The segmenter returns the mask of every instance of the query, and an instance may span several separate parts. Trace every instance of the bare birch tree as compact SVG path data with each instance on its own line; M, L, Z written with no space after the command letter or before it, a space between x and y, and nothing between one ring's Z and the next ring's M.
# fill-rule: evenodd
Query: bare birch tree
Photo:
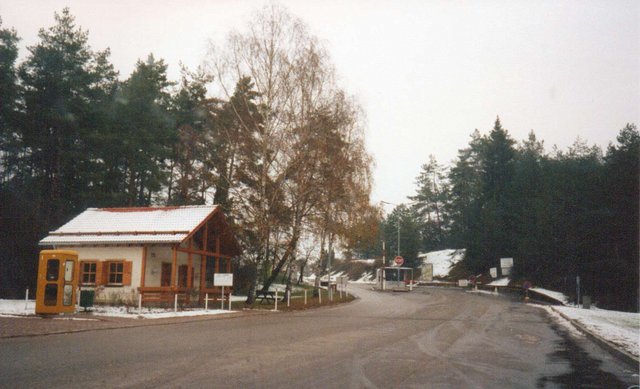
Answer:
M294 258L304 227L320 209L333 200L326 192L337 190L342 168L353 150L348 147L354 140L351 133L358 111L346 109L344 93L336 86L334 70L322 45L309 34L304 24L276 4L270 4L258 12L245 31L230 34L224 50L212 50L209 66L211 73L218 82L222 97L229 101L237 123L252 134L251 150L242 152L255 158L251 168L244 168L241 175L220 177L227 181L229 196L236 199L233 211L242 230L246 251L245 259L256 266L258 274L271 263L271 273L262 284L267 289L282 269ZM237 81L246 78L251 80L254 93L251 101L233 96L232 87ZM257 108L257 115L242 115L250 104ZM249 293L248 303L252 303L256 279ZM368 158L359 158L360 163L368 163Z

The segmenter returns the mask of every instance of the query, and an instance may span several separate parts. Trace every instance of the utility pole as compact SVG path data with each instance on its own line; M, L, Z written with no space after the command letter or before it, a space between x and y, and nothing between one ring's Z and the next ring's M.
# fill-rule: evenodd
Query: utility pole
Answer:
M400 217L398 217L397 226L397 231L398 235L397 240L397 256L400 256Z

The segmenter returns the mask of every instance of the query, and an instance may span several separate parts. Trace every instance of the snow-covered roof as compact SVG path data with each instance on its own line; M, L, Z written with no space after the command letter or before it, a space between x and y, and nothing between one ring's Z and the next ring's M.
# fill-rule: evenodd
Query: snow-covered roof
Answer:
M67 223L51 233L39 242L40 246L61 245L115 244L152 243L180 243L218 208L215 204L211 206L152 207L140 208L90 208L85 211Z

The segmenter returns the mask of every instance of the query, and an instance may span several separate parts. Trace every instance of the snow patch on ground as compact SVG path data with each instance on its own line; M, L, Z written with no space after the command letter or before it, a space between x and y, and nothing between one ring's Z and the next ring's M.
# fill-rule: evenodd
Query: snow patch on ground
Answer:
M35 314L35 300L29 300L25 302L25 300L10 300L0 299L0 315L6 316L23 315L31 315Z
M422 261L424 263L433 263L433 277L444 277L448 276L451 267L463 259L465 250L463 249L458 250L454 249L448 249L444 250L436 251L421 254L418 256Z
M376 260L374 259L353 259L352 262L363 263L369 265L374 265Z
M567 296L560 292L544 289L545 288L533 287L535 288L530 288L530 290L554 299L562 303L563 304L567 304L569 300Z
M91 311L96 315L102 316L132 318L153 319L181 317L204 316L224 314L232 312L232 311L217 309L210 309L206 310L202 309L187 310L174 312L172 309L150 308L143 308L139 315L137 308L117 307L101 306L97 306Z
M589 331L618 346L636 357L640 356L640 313L621 312L598 309L583 309L572 307L560 306L556 306L551 309L556 310L573 320L577 321Z
M350 281L350 282L355 283L370 283L374 281L375 277L373 273L374 272L364 272L359 279L358 279L354 281Z
M486 284L489 286L508 286L510 280L508 277L504 277L491 282L492 283Z
M174 312L173 309L151 308L142 308L139 314L137 307L111 306L103 306L97 305L89 310L94 314L100 316L151 319L178 317L203 316L231 313L232 311L217 309L200 309L186 310ZM0 299L0 317L23 317L35 315L35 300L28 300L25 305L25 300L8 300ZM232 296L232 301L242 301L246 300L246 296ZM65 318L55 318L61 320L93 320L91 319L67 317ZM219 303L208 304L211 307L219 307ZM82 309L77 310L82 312Z

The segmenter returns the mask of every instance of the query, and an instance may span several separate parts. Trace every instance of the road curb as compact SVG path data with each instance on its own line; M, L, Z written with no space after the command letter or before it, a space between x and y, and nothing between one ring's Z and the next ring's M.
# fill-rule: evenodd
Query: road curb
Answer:
M551 306L550 308L555 312L568 321L576 328L615 357L629 365L635 369L638 369L640 364L640 359L598 335L592 332L579 322L577 320L569 318L568 316Z

